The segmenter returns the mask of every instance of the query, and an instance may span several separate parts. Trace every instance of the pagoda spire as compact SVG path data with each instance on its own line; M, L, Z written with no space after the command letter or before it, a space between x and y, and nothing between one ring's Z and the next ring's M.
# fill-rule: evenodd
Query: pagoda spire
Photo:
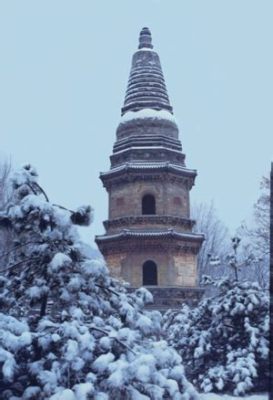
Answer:
M170 104L159 57L157 53L153 49L151 32L146 26L140 32L138 49L133 55L131 68L124 104L121 111L122 115L129 111L138 111L144 109L165 110L172 113L172 108Z
M139 38L139 44L138 49L147 48L145 49L149 48L152 49L153 47L152 42L152 38L151 33L149 29L150 28L145 27L141 30Z

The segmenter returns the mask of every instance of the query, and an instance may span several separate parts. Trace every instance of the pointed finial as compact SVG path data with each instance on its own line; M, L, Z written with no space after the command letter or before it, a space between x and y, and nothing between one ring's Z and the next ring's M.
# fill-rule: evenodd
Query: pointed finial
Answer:
M151 33L149 29L150 28L145 27L141 30L139 38L139 44L138 49L147 48L153 48L152 41Z

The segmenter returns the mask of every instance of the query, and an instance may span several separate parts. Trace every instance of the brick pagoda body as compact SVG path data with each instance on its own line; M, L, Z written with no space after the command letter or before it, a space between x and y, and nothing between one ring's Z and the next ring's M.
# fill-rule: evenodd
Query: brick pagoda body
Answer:
M179 307L183 301L193 304L198 301L202 293L197 284L197 255L204 238L202 234L192 233L194 222L190 217L190 204L189 193L195 181L196 171L186 168L185 160L178 134L178 129L169 100L158 54L153 49L151 35L148 28L143 28L140 34L138 50L134 53L124 105L121 111L122 117L116 132L116 140L111 157L111 169L99 175L109 195L109 213L108 220L104 222L106 233L96 237L96 242L108 265L112 276L128 282L133 289L144 285L154 294L154 307L160 309Z

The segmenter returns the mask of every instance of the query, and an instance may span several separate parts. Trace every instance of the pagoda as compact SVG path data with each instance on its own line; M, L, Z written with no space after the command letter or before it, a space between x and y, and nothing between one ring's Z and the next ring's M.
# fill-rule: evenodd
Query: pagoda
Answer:
M121 110L121 119L116 131L116 139L110 159L111 167L109 171L100 174L100 178L109 195L109 210L108 219L104 221L105 235L96 236L96 242L107 263L113 277L128 282L131 288L146 287L154 294L154 307L161 309L179 306L181 302L196 303L202 294L197 285L197 255L205 236L192 232L195 221L190 218L190 201L189 194L197 175L196 170L188 169L185 164L185 155L182 151L178 128L173 113L173 109L170 103L158 54L153 49L151 34L149 28L143 28L140 33L138 49L134 54L124 104Z

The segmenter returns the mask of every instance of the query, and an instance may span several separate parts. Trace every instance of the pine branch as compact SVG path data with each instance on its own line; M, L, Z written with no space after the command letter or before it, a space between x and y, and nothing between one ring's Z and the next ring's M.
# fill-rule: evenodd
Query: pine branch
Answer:
M46 294L43 298L41 303L40 314L40 319L44 317L46 313L47 304L48 300L48 295Z
M12 265L1 271L1 273L7 272L8 271L14 268L15 268L20 265L30 261L40 260L41 259L40 255L39 257L35 257L24 260L21 261L17 263Z
M42 193L44 196L47 202L49 202L49 199L47 195L41 186L36 182L35 183L35 184Z
M108 291L114 294L119 297L120 297L120 294L117 292L107 287L101 286L103 285L96 284L94 285L102 289L103 290Z
M38 189L44 196L47 202L49 202L49 199L47 195L40 185L36 182L35 181L35 185ZM32 191L35 195L38 195L38 193L30 183L26 183L26 184Z
M0 227L7 228L11 227L12 223L11 225L11 221L10 218L5 215L0 215Z
M227 326L226 327L234 329L235 327L231 325L227 324L223 324L223 326Z
M32 186L28 183L25 184L31 189L31 190L35 195L39 195L38 194Z
M10 254L18 249L30 244L43 244L47 242L35 242L31 241L29 242L24 243L16 245L15 245L13 249L5 253L1 253L0 255L0 259Z
M127 350L131 352L135 355L137 355L137 353L124 343L115 337L110 337L108 332L103 330L103 329L98 328L91 325L89 325L90 328L99 332L100 332L109 337L112 339L116 340L120 345L124 346Z

